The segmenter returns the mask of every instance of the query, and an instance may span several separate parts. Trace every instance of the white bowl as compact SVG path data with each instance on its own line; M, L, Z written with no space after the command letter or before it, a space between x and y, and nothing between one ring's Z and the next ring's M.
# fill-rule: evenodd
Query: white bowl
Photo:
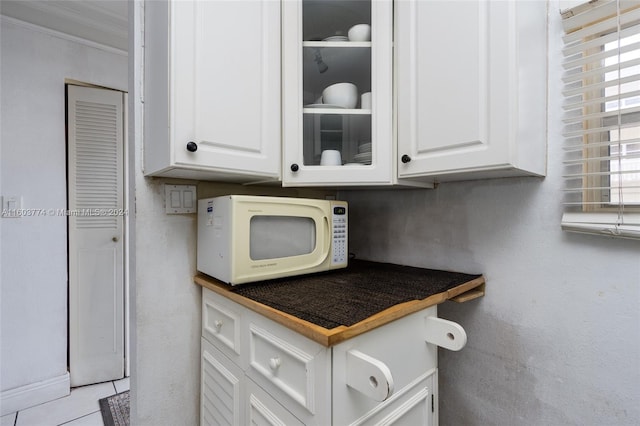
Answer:
M337 105L341 107L350 109L356 107L358 100L358 91L356 86L351 83L336 83L324 89L322 96L323 102L326 104Z
M358 41L362 42L371 40L371 26L368 24L357 24L350 28L348 32L348 37L349 41Z

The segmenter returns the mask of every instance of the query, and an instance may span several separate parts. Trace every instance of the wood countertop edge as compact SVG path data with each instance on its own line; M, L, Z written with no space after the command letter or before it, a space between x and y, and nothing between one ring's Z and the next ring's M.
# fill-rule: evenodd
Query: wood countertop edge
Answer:
M440 304L449 299L455 299L459 302L465 302L483 296L485 283L484 277L482 276L449 290L433 295L421 300L413 300L395 305L365 319L351 326L342 326L331 329L327 329L284 312L229 291L228 286L203 275L195 275L194 282L260 314L324 346L330 347L356 336L405 316L435 305Z
M484 275L477 278L466 283L462 284L447 291L447 299L453 299L462 296L466 293L468 293L472 290L477 290L472 293L476 294L480 290L484 296L485 282ZM463 301L472 300L473 299L467 299Z

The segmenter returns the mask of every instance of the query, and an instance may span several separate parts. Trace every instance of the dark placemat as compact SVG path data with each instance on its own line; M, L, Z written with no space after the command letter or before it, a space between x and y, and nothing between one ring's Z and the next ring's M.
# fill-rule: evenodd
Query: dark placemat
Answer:
M233 292L268 306L325 328L329 330L342 325L350 326L388 308L397 304L413 300L420 300L458 286L481 276L359 260L351 260L348 268L329 272L240 285L232 288Z

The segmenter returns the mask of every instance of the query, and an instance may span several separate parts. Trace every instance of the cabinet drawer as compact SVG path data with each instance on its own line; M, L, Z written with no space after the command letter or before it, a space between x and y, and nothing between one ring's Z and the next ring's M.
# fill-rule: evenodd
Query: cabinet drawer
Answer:
M248 419L247 424L259 426L275 426L279 425L296 426L303 426L303 423L281 405L261 388L249 379L247 384L248 392Z
M331 350L276 323L258 315L251 315L249 323L249 354L247 375L287 408L305 424L330 424L330 410Z
M312 413L315 411L315 405L312 397L313 381L312 375L315 368L314 354L307 351L279 338L262 328L252 325L250 329L250 366L270 382Z
M241 307L233 302L218 295L210 290L203 288L202 309L202 336L219 349L235 362L240 365L240 358L242 342L241 315Z

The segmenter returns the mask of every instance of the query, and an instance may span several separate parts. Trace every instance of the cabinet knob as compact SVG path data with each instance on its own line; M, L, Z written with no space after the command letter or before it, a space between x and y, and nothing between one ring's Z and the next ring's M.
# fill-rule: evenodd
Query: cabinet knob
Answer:
M191 141L187 143L186 146L187 151L192 152L196 152L198 148L197 144L195 142Z
M299 168L298 164L294 163L292 164L291 164L290 168L292 172L296 172L300 169Z
M405 164L410 162L411 161L411 157L410 156L405 154L401 158L402 163L406 163Z
M274 357L270 359L269 364L270 368L274 371L278 369L280 367L281 363L281 361L279 357Z
M220 320L216 320L214 324L215 327L217 332L221 332L220 331L223 325L223 322Z

